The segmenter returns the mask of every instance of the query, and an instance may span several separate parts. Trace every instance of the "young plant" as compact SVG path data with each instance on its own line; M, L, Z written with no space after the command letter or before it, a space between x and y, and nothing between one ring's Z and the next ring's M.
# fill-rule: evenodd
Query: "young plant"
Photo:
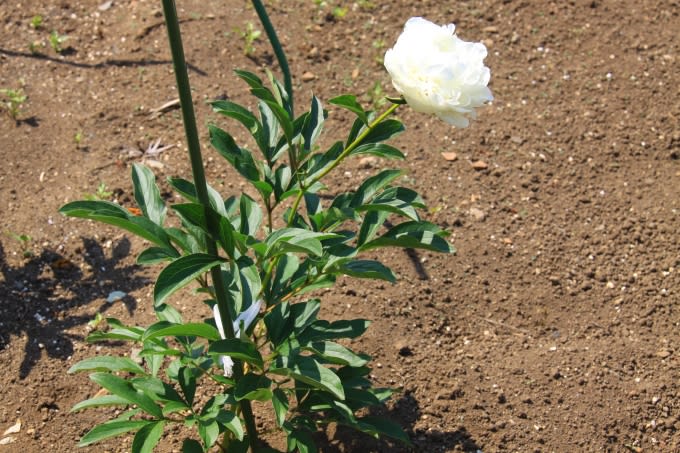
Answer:
M255 51L254 43L259 39L261 35L261 31L255 28L252 22L248 22L244 30L237 30L239 34L243 40L243 51L246 56L251 56Z
M53 30L50 34L48 39L49 39L50 46L56 53L60 53L64 50L62 46L64 42L68 40L68 37L64 35L59 35L57 31Z
M2 95L4 99L2 105L8 114L13 120L17 121L19 115L21 111L21 107L28 98L21 88L18 89L0 89L0 95Z
M43 17L40 15L36 15L32 17L30 24L31 27L36 30L41 29L43 25Z
M110 199L114 192L109 191L105 183L104 182L100 182L95 193L85 194L84 196L85 200L91 201L98 200L105 200Z
M210 103L215 112L246 127L257 148L256 153L245 148L228 132L215 125L209 125L210 143L258 197L243 193L223 198L205 179L176 12L171 0L163 1L193 172L193 181L169 177L168 184L186 200L167 207L150 169L136 163L132 169L133 192L138 208L127 209L110 202L96 200L71 202L61 208L63 214L119 226L152 244L138 255L139 264L163 264L154 288L153 306L158 321L146 328L107 317L89 337L88 341L130 341L141 347L142 364L125 357L97 356L76 363L69 372L92 372L89 378L109 392L78 403L72 410L118 405L125 411L85 433L79 445L88 445L122 433L133 432L132 452L151 452L167 427L178 424L194 430L195 434L183 440L183 452L205 452L215 448L222 452L278 451L261 445L251 402L260 402L287 437L286 451L317 452L312 434L334 422L374 436L387 436L409 444L409 438L395 422L368 414L370 408L383 405L394 391L375 387L370 379L369 355L349 349L345 340L360 337L370 325L367 319L326 321L321 318L322 301L313 290L332 286L340 276L395 281L395 274L383 264L364 255L384 247L420 248L445 254L455 251L441 228L420 218L425 203L415 191L395 183L403 173L400 169L385 169L363 180L355 189L342 192L327 177L348 159L369 155L393 161L404 160L404 153L386 142L405 130L401 122L390 117L405 100L396 97L382 113L365 109L351 94L335 97L328 103L351 112L355 118L347 134L322 150L319 144L327 114L319 98L312 97L308 111L294 116L291 95L270 75L268 84L249 71L236 71L257 101L256 113L227 99ZM193 282L204 301L204 321L186 320L171 304L171 295ZM410 55L399 55L397 44L391 63L409 64ZM457 93L472 109L477 98ZM445 107L430 104L431 114L454 105L451 101ZM468 89L464 82L450 81L463 90ZM177 222L167 222L169 212L177 216ZM415 90L401 95L415 96Z
M21 245L22 251L22 256L25 258L30 258L34 255L30 248L30 244L32 240L32 237L26 234L18 234L11 232L6 233L11 237L18 241Z

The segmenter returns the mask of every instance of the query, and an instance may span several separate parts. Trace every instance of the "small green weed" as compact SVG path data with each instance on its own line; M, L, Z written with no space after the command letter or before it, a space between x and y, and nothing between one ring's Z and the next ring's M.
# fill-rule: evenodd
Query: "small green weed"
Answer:
M49 42L52 49L57 53L61 53L64 49L61 45L69 38L64 35L59 35L57 31L53 30L49 36Z
M9 116L16 121L18 117L21 110L21 107L27 99L26 95L22 89L0 89L0 93L3 97L2 105L6 110Z
M240 35L244 42L243 50L245 55L248 56L252 55L255 51L254 43L259 39L261 35L261 31L255 28L252 22L248 22L244 30L238 29L235 31Z
M108 190L107 186L104 182L100 182L95 193L90 193L84 194L84 198L89 201L105 200L110 199L114 192Z
M37 30L42 28L43 24L43 17L40 15L34 15L31 20L30 25L32 28Z
M24 258L29 258L33 256L33 252L30 249L30 242L32 241L32 237L26 234L18 234L11 232L7 232L8 235L18 241L21 245L22 250L22 254Z

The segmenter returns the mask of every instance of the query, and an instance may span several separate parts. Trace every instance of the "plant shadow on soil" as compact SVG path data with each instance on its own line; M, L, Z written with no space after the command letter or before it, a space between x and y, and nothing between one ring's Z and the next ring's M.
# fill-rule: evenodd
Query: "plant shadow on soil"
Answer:
M384 439L379 440L350 428L339 426L330 429L324 434L318 434L317 439L322 451L329 453L364 452L385 453L426 452L450 451L457 447L457 451L476 452L482 448L472 439L472 435L463 427L459 426L454 430L444 432L435 430L423 431L414 427L423 414L418 402L412 393L406 392L389 408L375 408L370 411L370 415L383 417L392 420L402 426L413 443L410 447L394 441Z
M96 240L82 237L85 267L94 271L84 272L70 260L57 252L46 249L26 261L22 266L12 267L8 265L3 245L0 243L0 294L5 295L0 302L0 317L2 324L0 331L0 349L7 348L13 336L26 337L23 356L19 371L20 379L26 378L39 361L44 350L50 358L65 360L74 353L74 341L85 341L81 335L69 333L69 329L86 324L93 319L93 313L89 311L85 313L82 309L101 299L102 295L117 290L127 293L148 285L148 279L138 275L139 266L133 265L120 265L121 260L130 254L130 241L124 238L113 244L110 257ZM130 316L136 311L137 304L134 298L126 296L121 300ZM95 309L102 315L115 305L104 301Z

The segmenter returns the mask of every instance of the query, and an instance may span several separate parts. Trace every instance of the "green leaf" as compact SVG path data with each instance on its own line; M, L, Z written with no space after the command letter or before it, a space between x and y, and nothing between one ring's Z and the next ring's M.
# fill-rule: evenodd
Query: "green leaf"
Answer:
M319 256L323 254L321 240L340 237L339 235L332 233L315 232L299 228L283 228L273 232L265 241L267 248L264 257L269 258L284 253L302 253Z
M238 104L225 100L220 100L211 102L212 107L215 112L234 119L238 121L246 127L255 139L262 151L266 150L268 144L263 131L263 126L251 112Z
M84 409L100 407L113 406L126 406L130 404L127 400L116 395L104 395L99 397L94 397L80 402L75 405L71 408L70 412L74 412L79 411Z
M382 236L378 238L361 245L359 249L363 251L381 247L393 246L407 248L420 248L439 252L450 253L455 253L455 248L441 237L448 234L437 226L428 222L418 221L411 221L402 223L394 227Z
M194 439L187 438L183 440L182 449L182 453L204 453L204 450L200 442Z
M239 147L236 143L231 135L218 127L211 125L209 126L210 140L212 145L218 152L224 158L243 176L250 181L259 181L260 175L251 153L245 149Z
M366 125L369 123L367 115L365 111L357 101L356 96L350 95L343 95L336 97L329 100L329 103L346 109L356 114L359 119Z
M367 179L363 182L357 190L350 203L352 207L357 207L363 205L373 198L376 194L395 179L403 174L403 171L399 170L388 170L390 169L382 171L378 174Z
M208 420L199 420L198 427L198 431L201 438L206 446L210 448L214 445L218 438L220 429L218 423L213 419Z
M150 247L140 253L140 254L137 258L137 263L141 265L150 265L159 263L165 261L170 261L177 257L175 253L173 253L166 248L156 247Z
M304 143L303 146L305 151L305 155L309 154L313 149L313 146L318 138L322 130L325 118L324 109L319 99L315 95L313 97L309 114L306 118L302 130L302 135L304 139Z
M317 315L320 309L320 301L317 299L313 299L306 302L293 304L290 309L291 315L294 325L294 330L297 332L302 332L315 321L316 321Z
M315 453L318 451L315 443L312 436L308 431L300 430L295 430L288 435L288 441L289 451L292 451L291 446L298 449L299 453Z
M266 103L261 100L258 104L258 109L260 113L260 118L262 126L261 143L258 140L258 144L268 162L272 162L275 160L272 152L277 142L279 134L279 125L273 113Z
M272 392L270 388L272 381L265 376L249 373L239 379L234 390L234 395L237 401L240 401L244 399L260 401L264 402L272 399Z
M132 379L131 382L132 386L137 390L141 391L150 398L155 401L160 401L166 403L172 401L182 403L186 408L186 405L182 398L177 392L173 386L155 377L142 377Z
M154 305L160 305L173 293L189 283L212 267L220 265L223 260L212 255L196 253L179 258L163 269L159 275L154 288Z
M213 342L210 346L208 352L212 354L226 355L238 360L242 360L256 366L261 369L262 369L264 365L262 357L254 344L250 342L237 338L230 338Z
M293 326L288 322L290 317L290 304L287 302L282 302L277 305L266 314L263 319L270 339L276 348L293 332Z
M383 142L397 135L405 130L403 124L399 121L395 119L388 119L379 123L365 136L360 144Z
M243 440L244 436L244 431L239 417L233 412L222 409L219 412L216 418L218 423L233 433L239 441Z
M138 374L146 374L145 370L131 359L124 357L102 356L88 358L81 361L72 366L68 371L68 373L74 373L84 371L101 371L120 372L125 371Z
M363 219L357 240L357 244L360 246L373 239L378 230L383 224L389 215L388 211L371 210L367 212Z
M173 205L172 208L180 217L186 223L195 226L208 235L220 245L230 257L234 257L234 230L232 224L228 219L212 209L207 209L199 203L185 203ZM208 215L213 215L217 224L218 232L214 234L208 222Z
M356 338L363 334L369 326L370 321L362 319L356 319L352 320L342 320L331 322L324 320L317 320L306 328L298 337L299 343L305 345L312 342L345 338Z
M247 194L242 194L240 198L240 227L239 231L243 234L253 236L255 236L263 217L260 206L251 198Z
M136 431L153 422L141 420L115 420L103 423L95 427L82 437L78 444L79 447L83 447L111 437L113 437L132 431Z
M171 244L168 235L162 228L145 217L132 215L130 212L116 204L106 201L77 201L66 204L59 209L59 212L67 216L94 220L121 228L141 237L168 250L168 253L178 256L180 255Z
M372 416L366 416L358 419L358 425L361 430L370 434L379 435L385 435L404 443L410 446L411 442L408 436L399 425L392 421L382 417Z
M152 453L155 447L158 443L162 435L165 423L163 420L155 422L149 423L140 429L134 437L131 449L132 453Z
M337 272L357 278L378 279L385 280L394 283L396 278L392 271L381 263L377 261L369 260L354 260L342 264L329 270L329 272Z
M349 156L362 155L367 154L382 158L404 160L406 156L399 150L389 145L381 143L367 143L356 148L349 153Z
M321 357L325 360L333 364L348 365L354 367L361 367L368 363L368 360L359 356L347 348L336 343L327 341L315 342L301 348L307 350Z
M155 338L170 336L194 336L208 339L213 341L220 339L219 331L214 327L206 323L190 323L176 324L163 321L153 324L144 332L143 339L144 341Z
M274 365L269 371L269 373L290 377L305 383L315 388L326 391L330 393L340 400L344 400L344 390L341 381L335 373L321 364L311 357L299 356L292 360L285 357L278 357Z
M370 202L357 207L356 211L367 211L372 210L385 211L398 214L409 218L418 222L419 218L416 208L424 208L425 206L422 199L418 193L410 189L399 187L390 187L378 195Z
M146 412L155 417L162 418L162 410L152 399L136 390L129 381L107 373L94 373L90 375L90 379L113 394L125 399L131 403L136 405Z
M264 88L263 82L258 76L251 72L244 70L236 69L238 70L234 70L235 74L240 78L246 82L251 88Z
M196 377L194 368L186 367L180 367L178 374L178 380L180 387L189 406L193 405L196 388Z
M168 183L185 198L191 202L200 204L194 184L181 178L168 178ZM211 207L221 215L228 218L229 217L229 213L226 207L226 202L222 200L222 198L218 191L213 188L209 185L207 185L208 194Z
M140 164L134 163L132 170L132 178L134 189L134 196L137 203L144 215L157 225L162 226L165 218L166 211L166 207L164 202L160 195L160 192L155 182L155 177L151 170Z
M277 425L280 427L282 427L286 417L289 407L289 401L285 393L282 389L278 388L273 391L272 400L273 405L275 413Z

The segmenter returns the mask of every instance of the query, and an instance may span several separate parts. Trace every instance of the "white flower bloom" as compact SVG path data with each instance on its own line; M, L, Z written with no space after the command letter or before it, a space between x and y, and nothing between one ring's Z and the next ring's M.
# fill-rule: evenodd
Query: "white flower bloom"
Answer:
M487 85L490 79L490 70L482 63L488 52L482 43L466 42L455 36L455 24L440 26L419 17L415 17L408 20L394 47L385 53L384 64L392 79L395 88L413 109L423 113L434 114L444 121L457 127L468 127L470 118L476 118L475 109L492 100L493 96Z
M260 299L252 304L249 308L239 314L233 322L233 328L236 338L240 337L240 329L242 323L245 331L254 320L259 312L262 302ZM234 363L230 356L220 356L219 359L223 367L225 377L231 377L233 373L233 367ZM222 339L226 338L223 325L217 304L212 307L216 325Z

